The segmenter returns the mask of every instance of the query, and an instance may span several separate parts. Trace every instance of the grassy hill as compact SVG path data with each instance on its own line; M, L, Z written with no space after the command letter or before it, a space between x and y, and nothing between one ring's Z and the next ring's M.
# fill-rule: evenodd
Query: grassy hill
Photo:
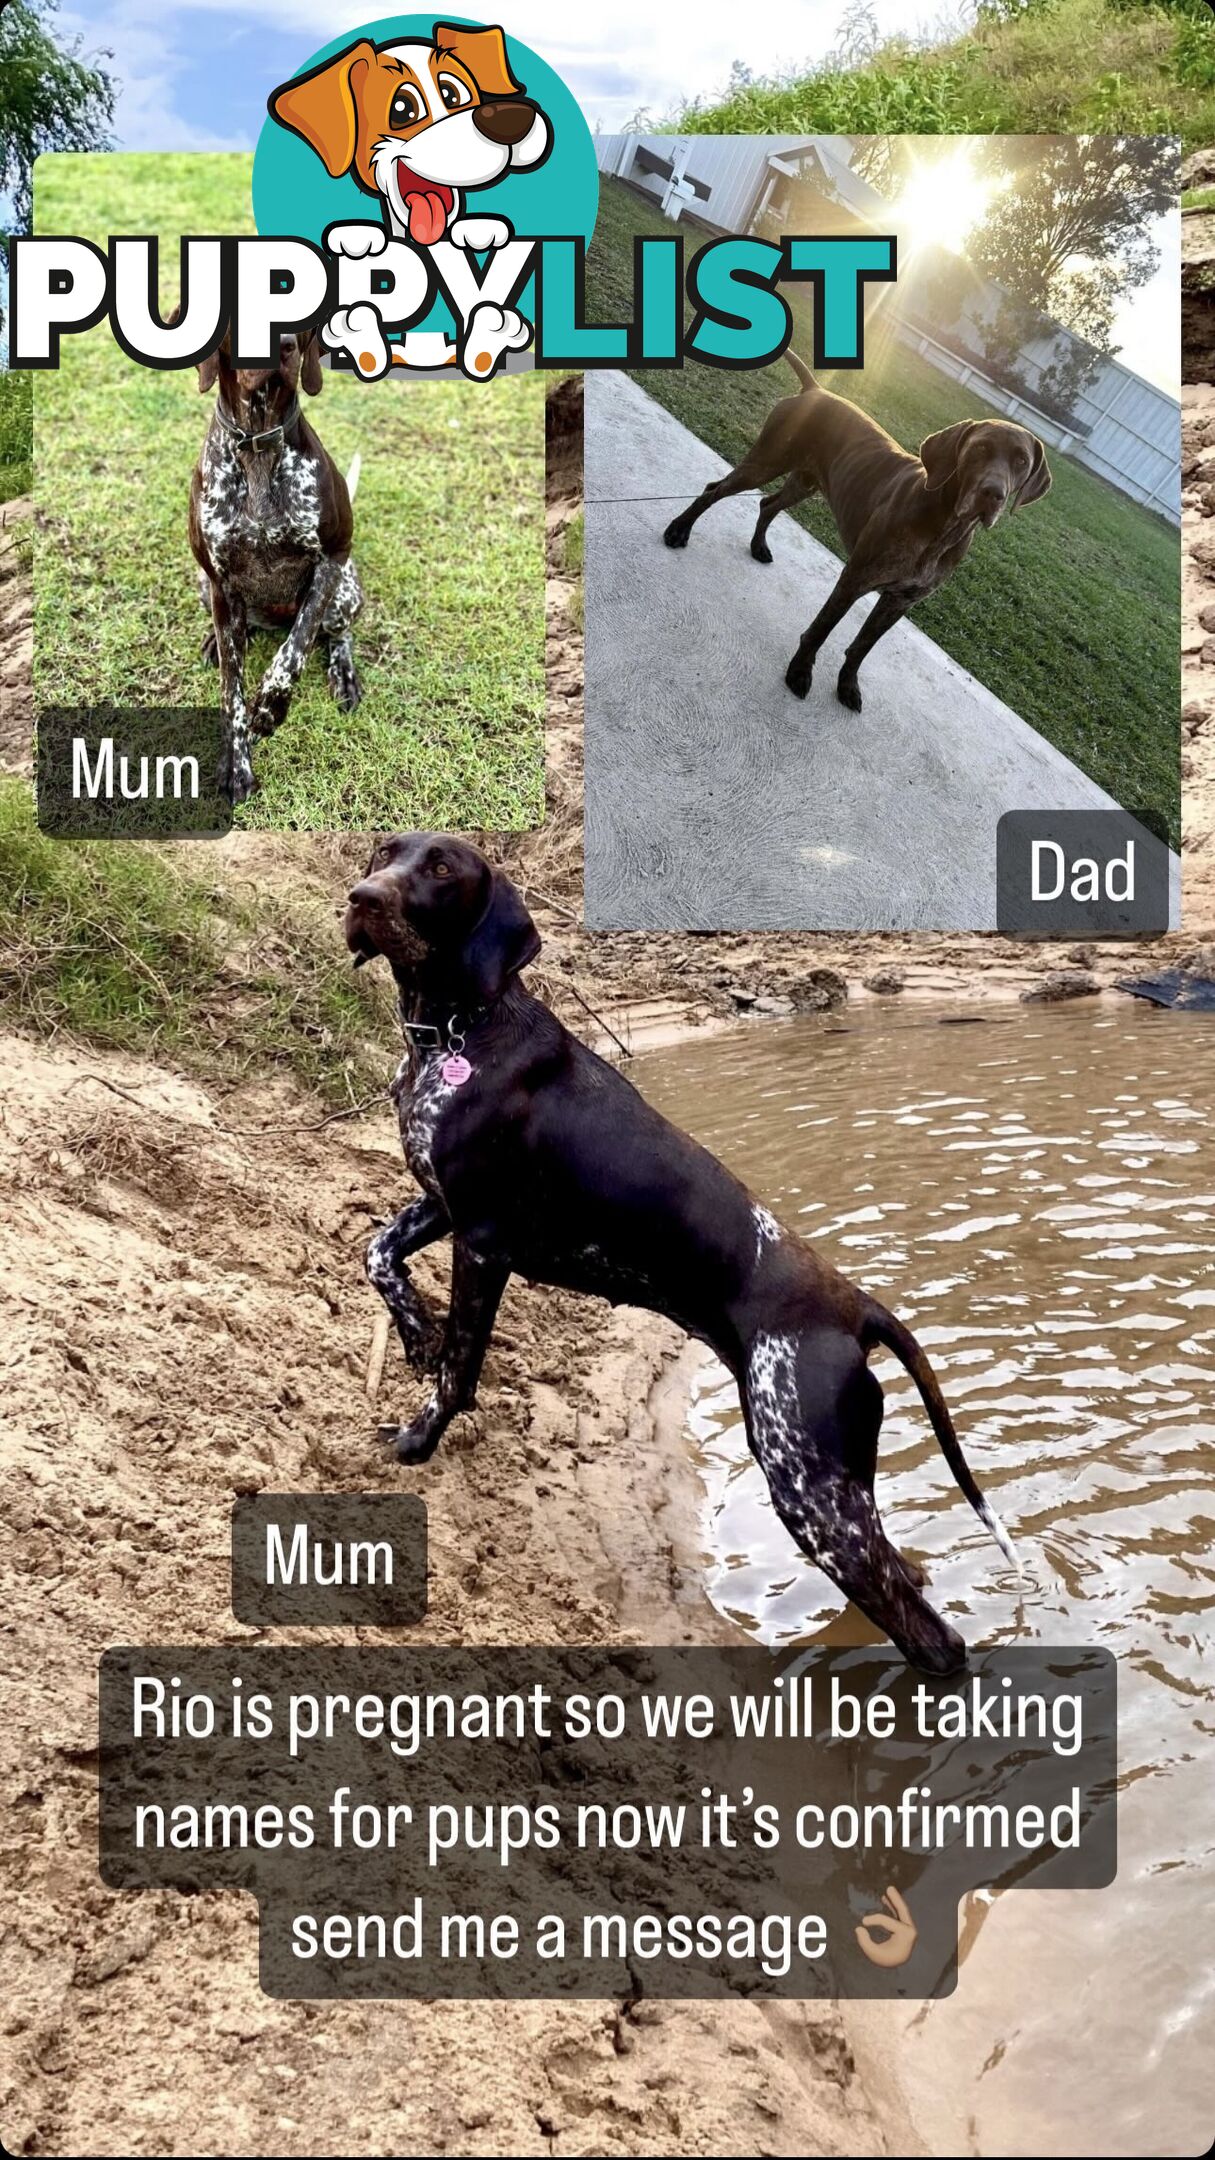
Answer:
M922 43L904 38L874 44L858 57L855 32L865 10L854 13L854 41L847 64L831 60L816 70L732 85L718 98L691 102L659 124L682 132L733 133L1177 133L1188 150L1215 142L1215 19L1201 0L1026 0L982 7L972 29L944 42Z

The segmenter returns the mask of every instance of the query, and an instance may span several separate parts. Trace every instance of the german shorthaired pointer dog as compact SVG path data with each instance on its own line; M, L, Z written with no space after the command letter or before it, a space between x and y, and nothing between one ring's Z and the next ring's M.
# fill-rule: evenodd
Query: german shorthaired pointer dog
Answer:
M325 645L329 686L339 706L352 711L362 694L352 652L351 628L364 598L351 554L351 488L334 463L300 409L298 391L319 395L323 381L318 340L312 331L301 340L284 335L276 368L251 370L233 369L228 341L198 366L199 391L219 386L214 412L191 483L189 518L190 547L200 567L200 595L213 620L202 654L220 669L224 736L219 785L235 804L255 788L250 740L273 732L286 717L291 695L318 635ZM263 627L287 633L262 680L251 711L245 705L244 672L248 630Z
M992 528L1006 507L1021 508L1044 496L1052 484L1042 442L1025 428L1009 422L964 420L925 439L918 455L908 452L852 402L820 387L804 362L790 350L785 356L804 387L774 407L751 450L731 472L711 485L667 526L663 537L670 548L685 548L695 521L716 502L787 476L761 504L750 552L762 564L773 560L765 535L776 514L819 492L830 508L848 555L836 585L803 637L786 673L786 684L801 699L808 695L818 650L859 598L874 591L881 596L845 652L836 694L854 712L862 708L858 669L875 644L915 605L947 581L967 554L978 527Z
M628 1081L573 1037L518 978L539 953L539 937L518 892L471 844L439 834L406 834L381 841L349 899L344 932L357 964L383 955L396 977L407 1050L394 1084L405 1157L423 1193L370 1243L366 1270L393 1317L410 1364L438 1375L431 1399L407 1427L389 1429L402 1461L426 1461L456 1413L471 1406L499 1302L511 1274L663 1313L712 1347L737 1380L751 1448L767 1479L775 1509L797 1543L918 1667L953 1672L966 1660L964 1642L923 1600L913 1571L884 1536L872 1491L884 1398L866 1358L880 1344L893 1351L913 1377L958 1486L1015 1565L1013 1547L970 1475L936 1378L920 1345L897 1319L783 1228L715 1158L653 1110ZM450 1310L440 1332L409 1279L409 1256L449 1234L454 1242Z

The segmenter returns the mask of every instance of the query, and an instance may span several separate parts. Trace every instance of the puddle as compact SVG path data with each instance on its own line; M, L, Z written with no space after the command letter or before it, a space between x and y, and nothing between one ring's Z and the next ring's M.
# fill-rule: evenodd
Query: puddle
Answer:
M941 1377L972 1467L1019 1545L1028 1580L1020 1627L1014 1577L952 1484L909 1379L887 1358L875 1365L887 1391L877 1495L892 1540L928 1565L931 1600L970 1641L1103 1642L1120 1660L1121 1867L1109 1893L1020 1893L968 1917L968 1955L959 1993L900 2028L896 2071L918 2132L935 2151L1190 2153L1206 2147L1215 2097L1215 1955L1206 1934L1215 1904L1215 1097L1215 1024L1126 1005L1010 1014L962 1029L924 1011L764 1027L647 1055L632 1071L651 1101L721 1155L771 1207L913 1326ZM705 1484L704 1543L710 1597L747 1635L774 1645L871 1639L872 1632L786 1538L747 1450L732 1383L715 1362L702 1371L689 1412L689 1441Z

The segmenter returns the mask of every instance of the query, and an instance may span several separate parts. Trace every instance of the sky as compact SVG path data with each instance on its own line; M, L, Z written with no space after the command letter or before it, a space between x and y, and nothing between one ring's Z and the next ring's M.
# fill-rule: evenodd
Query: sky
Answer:
M376 0L260 0L245 8L223 0L65 0L59 17L65 32L81 36L86 53L112 52L109 68L121 81L114 131L121 148L139 150L252 148L262 124L268 90L303 64L320 44L376 18ZM845 31L855 0L765 0L762 51L750 43L752 17L720 0L583 0L502 0L489 17L542 53L576 94L591 125L610 133L644 112L655 122L685 99L721 90L736 60L761 75L825 58ZM1157 230L1163 260L1154 280L1120 308L1115 331L1124 363L1176 394L1180 366L1176 297L1180 246L1179 221L1171 218ZM906 32L922 22L942 36L962 26L966 1L869 0L879 33Z

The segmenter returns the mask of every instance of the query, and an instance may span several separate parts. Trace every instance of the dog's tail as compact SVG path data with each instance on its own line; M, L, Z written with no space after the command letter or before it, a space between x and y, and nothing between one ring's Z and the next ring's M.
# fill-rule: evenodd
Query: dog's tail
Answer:
M346 476L346 484L349 498L352 503L357 489L361 468L361 454L356 452L352 460Z
M805 389L814 389L818 388L815 376L811 370L791 348L786 350L784 356Z
M962 1493L987 1528L1008 1562L1016 1568L1019 1580L1024 1580L1021 1560L1005 1528L979 1488L966 1461L950 1413L928 1357L909 1329L884 1307L871 1298L865 1335L866 1343L878 1342L893 1352L915 1382L940 1447Z

